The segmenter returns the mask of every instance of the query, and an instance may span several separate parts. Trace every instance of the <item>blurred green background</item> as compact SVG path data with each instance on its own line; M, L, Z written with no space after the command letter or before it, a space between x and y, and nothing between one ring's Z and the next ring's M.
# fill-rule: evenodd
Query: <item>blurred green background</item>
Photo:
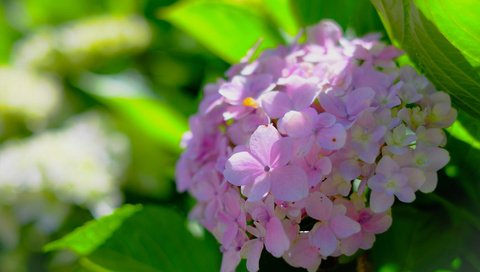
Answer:
M188 129L188 116L194 113L201 98L202 86L222 76L231 63L237 62L261 37L261 47L266 48L291 41L302 26L313 24L324 18L332 18L338 21L346 31L347 36L360 35L374 31L386 35L376 11L368 1L244 0L214 1L136 0L71 0L59 1L37 0L0 0L0 271L82 271L89 266L69 252L44 253L41 248L48 242L60 238L85 222L110 212L123 203L155 204L171 208L186 217L193 200L188 195L175 193L174 176L175 163L180 153L179 143L182 133ZM373 251L368 253L378 271L480 271L479 243L480 217L479 184L480 143L478 139L479 126L477 121L461 112L460 121L451 129L457 137L449 137L448 147L453 161L440 175L439 188L435 194L419 196L414 205L396 205L394 209L394 225L387 233L379 236ZM278 272L283 262L262 256L262 266ZM351 258L341 259L346 271L352 270ZM218 265L218 258L211 262Z

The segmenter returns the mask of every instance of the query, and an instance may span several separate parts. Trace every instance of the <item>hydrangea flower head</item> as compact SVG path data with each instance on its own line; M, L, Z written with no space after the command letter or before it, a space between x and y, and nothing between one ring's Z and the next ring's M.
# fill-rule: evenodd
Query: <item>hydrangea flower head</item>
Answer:
M446 93L437 91L430 82L410 67L398 67L394 60L403 53L394 47L383 44L376 35L353 39L344 38L338 25L331 21L323 21L308 30L307 41L265 51L254 61L248 56L226 73L226 78L207 86L199 112L190 119L191 131L186 134L182 143L186 150L181 157L176 170L178 191L189 191L198 201L190 216L214 234L220 243L223 254L222 271L234 271L242 258L246 258L248 271L258 271L261 253L264 249L275 257L282 258L290 265L316 271L324 258L352 255L359 249L368 249L373 246L376 235L386 231L392 223L390 210L395 200L408 203L414 201L417 190L427 194L435 189L437 182L437 171L446 165L449 159L449 153L442 148L445 144L445 135L441 129L451 125L456 117L456 110L451 107L450 98Z

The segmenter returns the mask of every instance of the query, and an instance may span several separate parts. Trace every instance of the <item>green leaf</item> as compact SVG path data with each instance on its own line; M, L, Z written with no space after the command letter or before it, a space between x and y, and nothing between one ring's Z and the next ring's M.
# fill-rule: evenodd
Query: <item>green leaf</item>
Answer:
M473 67L480 67L480 24L478 23L480 18L480 3L476 0L462 0L458 1L434 0L415 0L415 4L428 20L432 22L445 37L446 39L456 47Z
M267 13L271 16L273 20L282 30L291 35L295 35L299 32L300 28L299 24L297 22L292 9L290 5L290 0L265 0L261 3L263 3L266 9Z
M85 91L123 117L127 120L140 131L175 151L180 151L180 141L183 134L188 128L186 119L174 109L154 95L138 75L134 73L124 73L116 75L105 75L85 74L79 79L77 84Z
M451 127L447 128L447 131L454 137L470 145L474 148L480 150L480 141L479 141L472 135L470 133L462 124L460 121L455 121L452 125Z
M475 21L468 26L464 24L470 19L462 19L464 30L452 31L453 27L443 22L440 27L435 24L441 18L449 18L454 15L457 19L465 15L458 8L440 11L443 1L435 3L436 8L432 11L434 15L430 14L426 17L423 11L418 8L412 0L371 0L378 12L392 40L408 53L410 58L420 70L424 72L439 90L444 90L452 96L454 103L473 116L480 117L480 76L472 65L474 60L464 58L473 52L471 48L461 48L456 46L463 46L465 34L460 31L478 31L470 28L477 28L478 16L475 16ZM425 2L421 5L424 10L430 9L430 5ZM458 39L453 43L445 37ZM461 5L458 0L450 5ZM432 22L428 17L437 18ZM469 12L465 11L467 17L470 17ZM471 44L474 48L479 48L475 44ZM438 17L440 13L444 17Z
M470 239L474 233L468 225L456 223L449 218L449 214L444 210L437 208L428 212L405 205L395 205L393 208L393 223L390 229L384 234L379 234L373 247L370 251L375 265L380 268L380 271L435 271L437 269L445 269L450 268L452 261L460 256L464 257L468 239ZM386 268L391 266L390 270Z
M113 214L101 218L96 221L87 222L84 226L78 228L70 234L59 240L47 244L44 249L47 251L62 249L69 249L80 255L86 256L92 252L109 238L115 230L117 230L125 220L143 208L138 205L125 205L118 209Z
M259 50L273 47L283 42L281 36L267 22L264 18L250 8L219 1L180 1L180 2L166 9L160 10L159 17L168 21L192 36L214 53L228 62L233 63L238 62L257 41L262 40Z
M338 0L334 1L322 0L290 0L291 7L298 21L301 25L306 26L318 23L322 19L332 19L338 22L342 27L344 29L350 28L358 35L364 34L368 32L374 32L383 31L383 27L379 18L370 2L367 0Z
M218 271L220 266L220 254L218 246L211 236L206 236L202 238L196 238L187 230L184 218L173 210L156 206L136 206L127 205L117 210L111 215L86 224L65 237L46 246L46 250L71 249L85 257L89 267L97 266L107 270L118 271L143 271L147 272L160 271Z

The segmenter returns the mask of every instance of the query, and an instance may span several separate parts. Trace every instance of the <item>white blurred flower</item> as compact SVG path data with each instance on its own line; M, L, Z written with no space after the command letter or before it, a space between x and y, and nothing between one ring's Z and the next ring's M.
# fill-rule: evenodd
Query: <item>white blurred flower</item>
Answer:
M89 113L73 120L63 129L42 133L25 140L7 142L0 150L0 205L7 205L12 206L20 223L35 222L39 228L47 232L55 230L62 222L71 204L89 208L95 216L109 212L122 201L119 189L119 181L124 168L128 150L128 143L125 137L121 134L109 131L100 116L94 113Z
M57 28L45 28L20 41L17 45L14 54L14 58L15 65L22 67L53 70L61 72L65 69L71 69L97 62L99 59L113 57L125 54L135 53L144 50L150 43L152 33L145 19L141 17L133 15L129 16L120 16L104 15L102 16L92 17L71 22Z
M0 114L13 114L22 116L28 119L41 120L55 113L60 103L62 92L60 84L53 78L30 71L26 70L7 67L0 67Z

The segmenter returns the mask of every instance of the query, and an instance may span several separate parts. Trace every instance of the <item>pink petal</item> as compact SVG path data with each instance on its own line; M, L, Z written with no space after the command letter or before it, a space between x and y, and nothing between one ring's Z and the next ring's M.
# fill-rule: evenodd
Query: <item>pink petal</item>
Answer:
M347 113L346 112L345 106L342 100L338 97L331 93L321 92L319 96L319 101L322 107L325 111L334 115L337 117L346 117Z
M315 121L315 125L318 127L330 127L334 125L336 121L336 120L335 116L327 112L323 112L319 114L318 114L316 119Z
M286 93L281 92L277 91L274 91L263 94L260 98L260 102L262 107L269 117L273 119L276 119L281 117L287 112L293 108L292 102Z
M284 137L274 143L272 147L270 161L270 165L268 165L272 168L285 166L291 159L293 155L293 140L287 137Z
M344 127L340 124L335 124L334 126L327 128L320 129L318 132L317 141L318 145L327 150L336 150L341 148L345 145L346 139L346 132Z
M296 201L300 200L304 198L308 195L309 187L307 177L304 171L300 167L292 165L288 165L283 167L274 169L270 172L271 186L271 192L277 200L286 201Z
M341 252L347 256L351 256L357 252L361 245L363 237L363 233L359 232L341 241L340 246Z
M271 185L271 181L270 174L263 174L259 176L258 176L253 183L244 187L242 191L243 194L248 197L247 201L252 202L258 201L260 200L267 195L270 189Z
M420 186L420 191L424 193L429 193L433 191L435 189L438 182L438 176L436 172L432 171L427 171L429 172L425 172L425 181L421 187Z
M401 188L395 192L395 196L401 201L406 203L410 203L414 201L415 199L415 193L412 189L412 188L407 185Z
M222 258L222 262L220 271L223 272L234 272L240 262L241 258L240 252L235 250L229 250L225 252L224 251Z
M377 167L376 168L376 172L379 173L383 174L383 175L388 177L389 176L393 173L396 172L398 172L400 169L399 165L389 156L384 156L379 162Z
M282 256L286 250L290 247L290 242L286 234L282 224L278 218L272 217L266 225L265 244L267 251L277 258Z
M313 132L314 119L317 113L313 108L308 108L301 111L297 111L293 110L289 111L280 119L278 124L279 130L283 132L292 137L306 137L312 134Z
M297 240L290 248L283 257L286 262L292 266L297 267L302 267L307 269L310 271L317 271L318 268L321 262L321 257L317 248L311 245L308 239L302 237Z
M371 219L366 222L362 224L362 226L365 232L374 233L376 234L385 232L391 225L392 223L392 218L389 214L385 213L383 214L374 214Z
M383 212L389 209L393 204L394 200L394 196L383 192L372 191L370 197L370 206L371 210L377 213Z
M237 104L241 102L242 98L246 95L247 95L245 90L246 78L242 76L235 76L232 80L231 82L227 82L221 85L218 92L233 104Z
M425 182L425 175L423 171L417 168L411 167L406 167L401 169L401 171L408 179L408 183L411 188L415 191L419 189Z
M334 233L327 224L321 224L317 223L310 232L309 241L318 248L319 248L321 255L325 257L331 255L336 249L338 245L338 241Z
M333 206L333 202L326 196L322 193L318 192L314 192L307 198L306 207L305 205L306 211L309 216L318 220L328 220L330 217L332 212Z
M293 108L300 111L310 106L316 98L318 90L319 89L316 84L309 82L307 82L303 84L292 90L292 96L291 94L293 104Z
M361 229L361 227L359 223L348 217L343 215L337 215L330 220L330 226L338 238L342 239L350 236L354 234L359 232Z
M281 136L275 127L271 124L267 125L260 125L253 133L250 139L249 144L251 154L259 160L263 166L262 167L266 165L270 165L271 161L270 160L273 144L281 138Z
M361 242L360 248L366 250L372 248L373 244L374 243L376 238L374 233L368 233L364 232L363 234L363 238Z
M263 243L258 239L254 239L246 242L242 248L242 255L246 256L247 262L247 267L248 271L252 271L254 272L259 270L259 262L263 248Z
M226 180L234 185L240 186L249 184L253 182L255 178L263 172L264 166L254 157L248 152L242 151L233 154L227 161L225 165L225 169L223 173Z
M346 108L348 115L352 116L356 116L360 114L364 110L369 107L375 94L374 90L368 87L361 87L356 89L347 95L346 94L345 101Z

